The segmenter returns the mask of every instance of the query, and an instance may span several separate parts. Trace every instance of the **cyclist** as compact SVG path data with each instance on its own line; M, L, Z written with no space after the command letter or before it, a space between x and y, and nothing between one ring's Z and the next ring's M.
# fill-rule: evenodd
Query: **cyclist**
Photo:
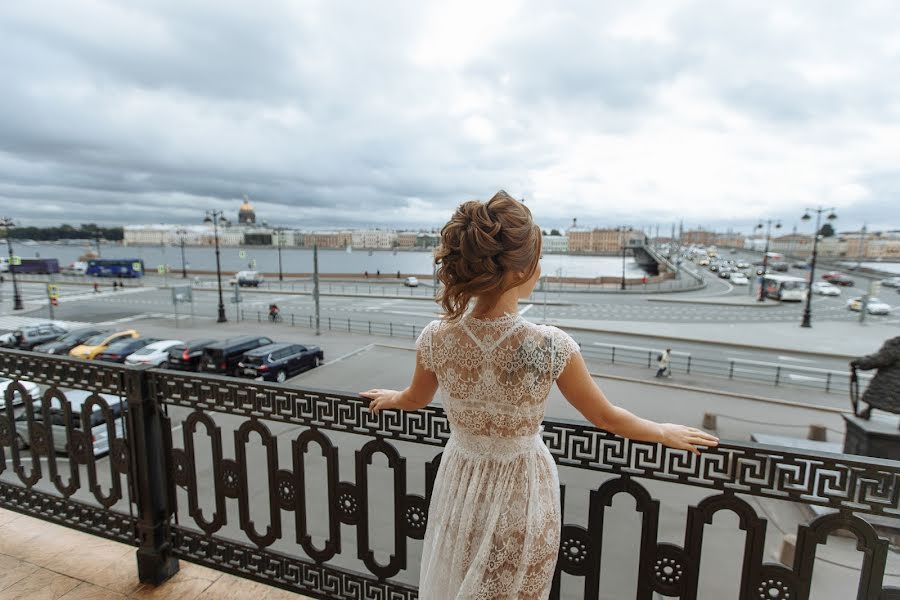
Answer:
M271 321L275 321L279 320L280 316L280 310L276 304L269 304L269 318Z

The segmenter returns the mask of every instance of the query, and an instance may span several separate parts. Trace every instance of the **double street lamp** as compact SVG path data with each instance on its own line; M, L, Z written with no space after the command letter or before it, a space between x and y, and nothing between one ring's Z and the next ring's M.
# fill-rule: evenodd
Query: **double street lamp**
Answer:
M283 280L282 257L282 239L284 228L282 227L276 227L275 230L277 237L278 262L279 274L279 281L282 282Z
M802 327L811 327L811 308L812 286L815 280L815 268L817 256L817 245L820 233L821 221L821 217L822 213L828 211L829 213L826 218L830 222L837 218L833 207L825 208L821 206L811 211L816 213L816 224L813 239L813 245L810 264L810 269L809 282L805 307L801 324ZM806 211L801 218L804 222L811 220L810 209L806 209Z
M766 240L762 268L762 278L760 282L759 293L756 301L763 302L765 298L765 275L767 271L771 228L774 223L775 229L781 229L781 224L779 221L771 219L767 219L765 223L766 231ZM757 223L756 229L761 230L764 226L764 222Z
M182 278L187 278L186 266L185 255L185 235L187 232L184 228L179 228L176 232L180 238L181 261L182 263Z
M13 253L10 230L14 225L13 220L7 216L0 219L0 224L4 229L8 249L9 263L9 272L12 280L13 288L13 310L23 310L23 304L19 291L15 274L15 265L13 265Z
M218 230L219 225L223 226L228 222L224 215L222 210L207 211L204 223L213 225L214 229L217 280L218 284L218 315L217 322L222 323L227 321L223 297L221 275L220 256Z
M620 242L622 254L622 267L620 289L626 291L625 265L626 249L625 237L626 227L622 226L618 228L620 232Z

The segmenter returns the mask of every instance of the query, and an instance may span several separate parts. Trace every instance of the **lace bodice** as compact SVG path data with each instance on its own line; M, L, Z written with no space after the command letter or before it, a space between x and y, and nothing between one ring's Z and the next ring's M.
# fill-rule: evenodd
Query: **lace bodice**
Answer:
M553 383L563 371L571 355L579 350L579 346L571 336L557 327L531 323L516 312L501 317L484 319L465 315L457 324L435 319L426 326L417 339L416 346L422 365L437 375L445 410L453 429L472 434L506 438L537 433L544 416L545 402Z

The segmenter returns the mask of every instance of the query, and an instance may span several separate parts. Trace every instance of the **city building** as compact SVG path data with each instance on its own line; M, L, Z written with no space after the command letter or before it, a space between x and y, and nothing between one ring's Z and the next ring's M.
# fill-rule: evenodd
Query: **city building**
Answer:
M568 253L568 237L563 235L542 235L543 252L549 253Z
M251 225L256 223L256 219L255 212L247 196L244 196L244 201L240 207L238 215L238 223L241 225Z
M702 245L707 246L716 244L718 240L718 236L714 231L697 228L698 229L686 230L682 233L681 239L683 245Z
M788 234L771 238L770 243L770 251L777 252L791 256L810 256L812 252L813 238L811 234L810 235L795 233Z
M391 249L396 245L398 237L397 233L393 231L382 229L369 229L365 230L354 230L352 233L352 244L354 248L371 249Z
M637 229L627 228L624 232L618 228L581 228L573 227L566 230L567 246L567 252L575 253L619 254L623 245L628 245L631 241L644 239L644 233Z

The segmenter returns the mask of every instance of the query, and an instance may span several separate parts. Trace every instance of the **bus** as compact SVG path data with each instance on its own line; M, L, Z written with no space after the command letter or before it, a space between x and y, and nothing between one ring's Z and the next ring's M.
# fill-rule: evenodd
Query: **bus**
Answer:
M782 301L804 301L808 292L808 284L806 280L798 277L770 274L766 274L763 279L764 296Z
M14 273L19 274L31 273L34 274L46 274L59 273L60 271L58 259L30 258L20 258L20 264L14 264L9 267Z
M87 276L110 277L126 277L133 278L142 277L144 273L144 264L142 259L136 258L127 258L123 259L89 259L85 273Z

